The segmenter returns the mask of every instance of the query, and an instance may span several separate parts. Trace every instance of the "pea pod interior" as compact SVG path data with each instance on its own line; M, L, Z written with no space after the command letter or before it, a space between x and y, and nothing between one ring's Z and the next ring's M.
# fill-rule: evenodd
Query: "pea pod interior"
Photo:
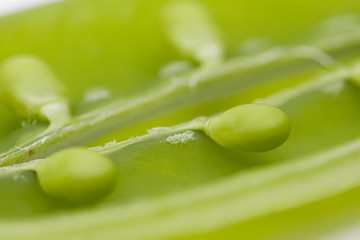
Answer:
M292 123L292 132L287 142L277 149L263 153L251 153L226 149L221 147L200 131L181 131L175 134L188 134L187 142L173 142L173 135L164 134L120 148L104 152L115 162L119 172L117 185L112 193L95 204L80 206L70 205L46 195L38 185L36 172L31 170L0 171L0 239L21 239L24 233L31 239L75 239L82 235L81 230L95 226L89 233L100 239L118 232L131 239L205 239L230 238L241 231L244 237L256 239L266 236L294 236L314 222L320 224L326 216L325 224L332 224L343 217L345 221L357 220L359 192L360 181L356 178L348 180L345 170L357 169L359 152L346 145L356 145L360 136L360 130L357 126L359 117L360 89L356 84L345 80L327 84L303 93L279 106L289 117ZM28 53L37 55L49 62L71 92L74 111L83 112L122 97L132 96L161 83L157 71L166 63L180 59L167 43L157 19L158 11L164 1L115 1L77 0L58 3L0 19L0 60L17 53ZM291 39L312 26L314 22L337 13L352 13L360 5L358 1L343 1L340 7L337 1L312 1L312 8L308 8L309 1L253 1L246 3L230 0L222 2L207 0L205 4L218 24L225 42L228 56L234 54L238 45L247 38L267 36L278 44L286 44ZM158 119L153 119L108 135L90 146L101 145L115 139L120 140L142 133L148 128L164 125L172 125L200 115L209 115L242 103L248 103L299 83L324 71L323 67L316 65L299 75L278 79L265 84L261 83L246 91L173 111ZM22 120L0 105L2 115L0 137L6 143L2 150L15 146L20 141L25 141L46 128L46 123L24 122L31 127L24 130L20 126ZM227 217L216 219L216 207L219 212L227 204L236 210L236 201L246 206L246 201L265 199L272 190L278 193L273 199L284 199L283 208L278 208L276 204L258 213L258 204L250 205L248 215L244 214L239 220L231 219L231 211L223 211ZM292 176L288 176L280 171L286 164L307 162L314 155L314 161L324 155L334 161L324 165L323 169L314 167L307 171L296 170ZM82 105L83 93L90 87L100 85L110 90L111 97L97 106ZM236 189L251 187L251 178L257 181L254 188L238 197L234 191L225 196L215 194L206 201L203 208L191 196L206 198L207 189L226 189L234 186L226 182L236 181ZM309 189L321 194L310 194L304 190L303 198L288 197L284 192L293 186L301 190L310 184ZM339 178L338 183L332 181L327 191L317 191L323 175L328 177L332 173ZM186 214L199 217L199 222L205 224L195 230L185 224ZM113 223L106 217L112 209L116 209ZM342 153L339 159L330 155L332 148ZM80 220L73 226L66 223L68 218ZM279 173L279 178L273 180L265 174ZM256 233L259 225L265 231ZM13 231L20 226L23 233ZM273 12L268 12L268 5L272 5ZM135 229L143 229L147 236ZM311 218L301 215L306 212ZM47 229L43 224L48 221ZM278 31L272 31L274 25ZM237 13L240 8L243 14Z
M292 122L292 132L290 137L284 145L274 150L263 153L251 153L231 150L222 148L200 131L190 131L187 142L174 142L170 137L175 135L161 135L120 148L104 152L117 164L119 172L119 181L114 191L108 196L96 204L79 207L69 206L46 195L42 192L38 185L35 172L29 171L20 171L2 173L0 182L4 191L1 191L2 221L31 221L35 218L40 219L52 218L65 212L73 214L80 213L84 211L91 212L118 206L126 206L149 201L162 201L167 195L213 185L228 179L239 178L246 173L251 175L252 171L263 169L281 169L283 165L308 156L340 146L345 143L357 141L360 134L359 130L355 127L360 114L356 109L360 101L360 88L351 82L342 81L332 83L307 92L280 106L288 115ZM21 198L22 194L26 194L27 198ZM319 200L325 197L320 195ZM341 116L337 113L341 111Z

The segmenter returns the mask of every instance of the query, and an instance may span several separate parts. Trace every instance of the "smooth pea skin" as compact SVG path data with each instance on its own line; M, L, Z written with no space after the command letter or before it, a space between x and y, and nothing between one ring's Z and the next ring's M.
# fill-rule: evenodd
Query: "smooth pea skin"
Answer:
M18 55L9 58L0 64L0 95L4 102L10 106L19 116L33 118L31 117L48 118L41 112L41 108L47 104L56 103L63 103L63 105L67 105L68 99L67 94L67 90L55 75L50 66L44 61L34 56L28 55Z
M290 123L286 114L278 108L270 105L262 104L247 104L235 107L209 120L207 123L205 131L213 140L223 147L255 152L261 152L273 149L285 142L289 135L290 131Z
M116 182L117 176L117 170L112 161L105 156L84 148L70 148L58 152L54 154L47 159L38 167L37 172L39 183L42 189L51 196L71 202L76 203L92 202L108 194L113 188Z
M222 61L223 55L224 53L221 39L215 26L205 7L200 2L188 0L186 1L169 1L164 7L161 15L166 34L171 42L180 53L186 57L192 58L202 64L216 64Z

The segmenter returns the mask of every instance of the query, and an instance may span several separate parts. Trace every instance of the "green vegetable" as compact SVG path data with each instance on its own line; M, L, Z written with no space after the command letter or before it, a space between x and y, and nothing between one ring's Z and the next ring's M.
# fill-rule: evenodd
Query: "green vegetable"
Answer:
M111 160L102 155L83 148L71 148L57 152L44 161L38 166L37 173L41 188L48 194L54 197L67 200L71 202L79 203L90 202L98 199L104 196L112 190L115 184L117 170Z
M165 31L169 39L182 55L193 59L204 65L210 66L218 64L223 60L224 50L219 36L204 6L200 3L196 1L170 1L162 10L162 21L164 25Z
M186 134L190 131L199 130L205 133L216 142L223 147L236 149L244 151L257 152L262 152L271 150L278 147L286 141L290 133L290 123L286 114L277 107L266 104L253 103L238 106L222 113L211 117L202 117L196 118L191 121L180 124L176 126L163 128L156 128L148 130L149 134L134 138L130 138L129 140L115 144L115 148L121 148L126 145L144 141L145 139L152 138L158 135L176 133L180 131L186 131ZM187 142L191 137L191 133L183 135L175 135L174 138L169 137L167 141L176 143L181 142Z
M206 133L219 144L225 147L257 152L266 151L273 149L279 146L288 138L290 131L290 125L289 120L285 113L273 106L262 104L250 104L246 105L242 105L229 110L207 121Z
M123 136L121 131L137 124L147 122L152 124L153 119L159 120L159 126L170 115L171 124L179 123L178 118L183 118L183 111L192 116L192 106L198 107L194 117L205 114L210 115L216 113L212 103L222 104L218 112L234 106L234 100L240 104L244 101L248 103L254 100L257 95L251 95L243 99L244 95L251 93L263 84L274 84L275 90L280 90L294 84L293 79L288 77L298 72L306 71L323 65L313 56L299 54L298 48L294 47L287 50L271 50L265 53L244 58L233 59L212 68L198 69L173 78L140 95L131 96L125 99L114 99L109 103L92 111L82 114L73 118L68 125L58 129L56 133L49 132L17 148L13 148L1 155L0 166L23 162L38 158L40 154L48 155L61 148L73 146L73 144L87 143L95 140L119 128L120 132L115 132L115 136ZM353 41L359 40L350 35L340 41L337 36L327 41L322 48L335 55L346 53L353 47ZM284 78L281 84L272 81L273 78ZM350 73L346 71L340 77L348 77ZM264 97L268 91L258 93ZM308 78L299 78L305 82ZM205 105L205 112L200 105ZM178 115L171 115L178 110ZM211 95L216 91L216 96ZM105 137L109 142L109 136ZM335 76L338 80L342 78ZM32 150L31 155L28 150Z
M0 108L0 240L92 239L167 240L172 239L307 239L325 236L359 220L360 182L358 175L360 152L360 110L359 64L360 50L359 18L355 15L338 16L319 24L315 23L332 15L355 13L360 3L354 0L334 1L247 1L225 0L177 1L157 0L147 1L76 0L60 2L0 19L0 57L4 67L15 56L22 61L28 57L18 57L19 52L33 54L28 63L14 64L14 68L34 64L29 71L10 71L5 67L2 88L15 96L4 98L17 115ZM35 102L22 99L27 93L36 99L45 99L39 89L41 85L49 86L49 93L55 100ZM28 93L8 75L21 80L21 85L36 83ZM58 79L63 81L71 96L72 118L69 112L69 100ZM49 121L51 128L39 135L47 126L41 119ZM59 77L55 78L48 65L52 66ZM22 80L32 75L37 76L29 81ZM177 52L166 44L169 40ZM72 148L79 145L91 148ZM20 107L31 111L16 110Z
M50 129L54 129L63 125L69 121L70 117L68 102L67 92L65 88L57 78L46 63L38 58L28 55L22 55L18 56L14 56L4 61L0 67L0 88L2 99L14 110L21 116L27 118L37 118L49 120L51 124Z

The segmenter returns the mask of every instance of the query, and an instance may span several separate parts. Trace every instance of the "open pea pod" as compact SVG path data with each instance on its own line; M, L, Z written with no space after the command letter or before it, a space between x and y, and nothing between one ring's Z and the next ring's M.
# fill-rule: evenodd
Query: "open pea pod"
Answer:
M306 79L303 75L298 79L285 79L282 70L295 68L295 72L310 68L319 65L324 67L327 63L336 66L331 57L312 47L296 47L286 50L274 50L258 55L228 61L211 69L203 68L172 77L167 81L140 95L135 95L124 99L114 100L101 107L69 119L67 105L58 99L55 105L61 103L60 107L53 107L54 103L50 101L41 104L46 107L39 108L36 104L32 109L40 109L42 114L56 120L54 124L51 122L49 129L41 135L33 138L24 143L18 143L16 147L4 152L1 157L1 166L22 162L46 156L59 149L69 146L89 143L114 130L119 129L121 131L105 137L105 141L114 136L123 136L122 132L125 128L132 136L136 135L136 128L143 130L148 126L159 126L165 122L178 123L178 116L183 116L182 121L192 116L204 115L204 113L213 113L217 110L223 110L238 104L245 103L268 94L268 90L262 92L263 86L270 87L274 85L271 90L284 88ZM327 52L334 54L344 53L358 44L357 34L351 33L341 42L335 37L322 46ZM18 91L19 88L12 87L14 79L22 79L22 75L12 74L11 72L22 67L23 59L14 63L19 65L14 67L6 61L2 69L2 82L6 83L2 86L9 91ZM310 55L298 52L304 48L310 51ZM33 99L43 99L35 93ZM213 104L219 104L219 108L213 108ZM280 78L279 82L271 80L274 78ZM28 103L21 99L17 102ZM128 126L134 126L135 130L130 128ZM19 83L29 80L26 78ZM15 96L22 96L18 92ZM345 42L347 44L339 46ZM345 54L348 58L350 54ZM211 94L216 91L216 95Z
M214 67L194 69L184 73L168 76L161 80L154 80L150 83L140 83L155 77L155 73L164 62L176 59L175 55L170 57L171 50L166 48L166 39L172 36L164 27L159 12L170 11L161 1L152 3L154 11L142 12L148 5L143 1L125 20L113 10L123 3L90 1L85 4L88 8L85 13L90 14L82 17L77 14L77 9L82 8L84 3L80 1L70 2L65 1L21 14L4 18L2 22L4 34L3 45L6 50L2 53L4 57L19 53L31 53L43 58L53 67L59 78L67 85L76 109L74 119L70 120L68 125L58 130L39 137L46 128L46 123L23 122L25 129L7 127L4 131L1 160L3 165L24 161L46 156L58 149L76 144L88 144L98 139L92 146L109 142L115 138L121 140L144 133L146 129L158 126L174 125L201 115L209 115L243 103L248 103L259 97L264 97L272 92L293 85L320 70L335 67L336 59L350 61L358 52L358 31L351 31L330 37L326 36L308 43L308 47L298 46L288 49L273 49L261 54L225 61L217 60ZM134 24L145 21L147 14L156 14L154 22L147 22L143 27L150 23L160 34L153 34L152 46L162 46L163 53L157 52L156 57L162 57L160 62L153 60L145 67L140 64L139 58L155 57L149 51L143 51L133 39L122 39L125 47L134 46L130 56L121 51L122 47L107 42L112 39L96 30L101 26L117 29L127 29ZM171 24L183 39L195 38L202 44L189 45L195 49L204 45L221 45L212 26L211 17L217 20L219 30L226 26L217 18L222 9L215 10L211 2L193 6L186 0L185 15L192 14L193 18L202 20L197 27L187 29L188 24ZM77 104L85 88L95 85L97 80L107 78L102 85L116 91L112 93L105 89L100 95L106 98L101 101L92 101L88 93L83 97L91 102ZM38 41L27 34L27 30L34 27L48 44L39 46ZM54 41L52 31L59 27L58 35L65 31L71 39L64 37L59 48L53 49L59 39ZM60 49L72 50L72 59L81 58L77 60L78 64L69 66L69 61L65 60L68 54ZM79 67L96 63L99 68L92 68L91 78ZM98 54L94 59L85 57L81 52L97 48ZM121 62L126 61L129 65L135 57L132 67L137 69L135 74ZM21 41L15 45L12 39L17 28L21 36L15 41ZM224 39L230 52L234 48L229 42L230 37L225 34ZM6 117L4 126L15 124L12 118ZM42 11L53 11L51 17L37 13ZM132 31L125 36L142 38ZM104 15L115 19L109 22L104 20ZM194 36L197 29L211 29L201 32ZM139 79L139 89L135 91L136 79ZM182 43L175 42L176 47L182 48ZM138 72L143 72L147 76L139 77ZM151 85L150 90L143 90L146 85ZM133 92L122 96L121 91ZM182 22L180 14L175 22ZM127 7L135 7L129 1ZM233 22L227 26L237 27ZM349 8L354 4L349 1ZM80 33L79 28L86 29ZM223 58L221 53L217 59ZM108 75L109 71L116 75ZM95 96L99 96L99 92L95 92Z
M223 147L203 132L203 126L211 126L206 119L202 118L170 128L155 129L149 134L123 142L110 144L93 149L109 157L116 166L118 179L112 191L105 197L89 205L72 205L51 196L40 186L36 172L40 173L39 166L48 162L51 158L5 169L1 173L2 195L0 204L4 206L0 226L2 239L21 239L25 233L28 239L66 238L73 239L90 236L100 239L122 237L126 239L197 239L241 236L248 239L291 237L302 239L308 236L305 230L312 224L324 223L324 229L319 227L315 230L322 234L329 227L339 226L338 219L351 220L358 205L354 201L359 198L358 188L360 181L356 173L359 162L359 129L355 127L360 114L357 110L360 100L360 88L349 70L337 70L298 86L275 94L261 101L268 104L275 104L286 113L292 123L290 137L283 145L271 151L257 153ZM230 115L218 115L209 119L226 119ZM20 197L25 189L26 198ZM283 223L285 217L290 222ZM260 227L266 231L256 231ZM22 232L14 230L21 228Z
M206 1L202 4L185 1L165 5L163 1L123 1L67 1L0 19L2 59L23 53L37 55L53 68L55 73L35 72L37 81L58 78L69 88L70 98L48 81L42 82L58 97L49 99L38 93L33 95L45 100L35 106L22 97L27 94L17 94L25 89L9 81L5 85L11 96L10 106L30 106L30 116L40 122L24 121L25 130L13 124L21 120L4 110L2 141L10 141L1 155L0 188L0 239L77 239L81 238L110 239L231 239L239 237L249 239L303 239L310 236L303 230L313 226L312 236L326 232L320 224L332 229L357 219L360 180L357 176L360 132L358 127L360 95L358 65L354 63L359 53L359 33L356 28L342 29L336 34L319 36L301 46L261 49L249 54L242 46L240 50L248 54L229 60L239 42L255 35L252 29L264 30L264 34L282 43L301 29L309 28L313 22L333 14L353 12L359 2L344 1L341 10L335 1L307 9L307 1L298 1L299 8L291 14L284 12L284 1L271 1L272 5L280 7L270 16L260 11L251 12L259 3L255 1L249 3ZM2 78L19 80L29 76L19 64L19 75L5 69ZM165 63L185 57L189 61L166 66L156 78L158 69ZM85 149L57 151L65 147L88 144L92 146L91 151ZM180 124L173 127L151 129L147 135L135 137L151 127ZM260 19L245 26L241 20L250 20L254 13ZM198 22L192 26L181 20L184 15ZM305 12L318 14L305 19L294 20ZM242 5L244 15L227 9ZM294 30L289 30L283 15L294 23ZM265 30L274 24L284 33ZM73 116L68 115L68 102L73 104ZM81 98L85 89L97 85L104 87L91 89ZM61 108L47 107L42 111L43 106L52 106L61 101ZM291 130L288 141L289 125L283 112L290 118ZM66 116L51 126L56 116ZM170 49L170 44L179 52L180 56ZM221 115L197 118L216 113ZM249 105L234 106L255 101Z

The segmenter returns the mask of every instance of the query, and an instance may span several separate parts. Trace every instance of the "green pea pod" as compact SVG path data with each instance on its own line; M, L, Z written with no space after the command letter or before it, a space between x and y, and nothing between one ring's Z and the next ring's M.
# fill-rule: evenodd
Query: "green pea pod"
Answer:
M260 239L308 239L359 220L360 182L358 171L360 165L360 135L359 120L360 90L358 82L359 31L355 28L347 32L349 24L343 24L339 33L310 42L298 38L293 47L279 47L257 55L223 60L223 48L203 6L193 1L169 2L164 0L146 1L76 0L64 1L0 20L0 57L4 58L22 51L44 56L50 64L62 70L61 74L75 99L74 105L79 111L67 125L18 145L10 143L11 148L0 155L0 188L0 239L4 240L123 239L129 240ZM224 33L222 37L230 54L246 39L265 35L281 45L329 14L354 12L360 5L356 0L332 1L262 1L204 0L203 4L209 9ZM165 33L182 55L200 63L200 68L162 80L160 86L152 88L156 82L151 80L162 65L177 58L164 43L163 29L157 21L159 9L166 3L164 19ZM26 116L48 119L53 126L65 124L69 118L67 101L52 100ZM96 105L88 112L77 105L86 89L95 85L124 95L89 104ZM70 149L59 151L63 148L92 142L104 135L102 145L88 150ZM0 121L8 129L6 113ZM144 82L153 89L144 90ZM5 141L11 138L4 134L1 138Z
M117 143L110 143L103 147L92 149L112 159L118 169L118 182L113 191L94 205L69 206L50 197L38 186L38 180L35 172L26 170L26 164L1 173L0 185L7 193L0 192L0 203L13 207L13 211L0 215L0 236L5 239L22 239L25 230L28 239L67 238L73 239L90 236L96 239L110 238L115 239L120 236L126 239L197 239L219 238L231 239L235 236L241 236L247 239L277 238L278 234L283 234L284 238L291 238L295 235L297 239L305 238L302 232L309 228L309 223L316 225L320 222L326 226L336 226L336 220L350 218L358 206L360 180L356 173L359 163L360 129L351 127L357 123L360 115L359 111L355 111L360 103L359 87L337 74L337 78L324 77L319 81L314 81L280 92L261 101L272 102L276 99L279 106L292 120L292 131L288 140L281 146L271 151L260 153L249 153L223 148L201 132L192 129L203 129L208 119L196 119L192 122L172 128L155 129L147 135ZM21 191L27 192L29 197L19 202L15 201ZM36 164L27 169L36 169L50 159L45 159ZM87 168L86 161L81 161L81 165ZM336 121L325 121L336 117ZM315 128L318 134L312 135ZM15 222L8 221L11 216ZM309 217L300 217L304 213ZM258 231L259 226L265 231ZM13 230L21 228L22 232ZM284 224L285 220L292 223ZM216 119L219 115L209 119Z
M95 140L105 134L116 129L122 130L141 121L148 121L153 124L151 120L158 118L163 121L162 117L167 118L167 110L170 114L172 123L178 123L177 117L182 117L183 109L192 111L192 105L196 106L199 112L191 112L196 116L207 111L214 114L213 102L217 102L223 111L225 106L233 107L234 103L254 100L256 96L266 96L267 90L263 93L261 84L266 83L270 85L275 84L276 88L271 88L270 92L275 89L281 89L294 83L292 78L288 79L284 75L282 70L295 67L295 73L298 69L319 66L318 60L312 56L304 56L298 53L298 48L294 47L286 51L271 51L247 58L234 59L211 69L200 69L180 76L173 81L138 96L132 96L127 99L116 100L107 105L85 114L75 117L68 126L58 129L57 133L50 133L39 138L35 138L30 142L18 148L14 148L5 153L1 157L0 165L7 165L27 161L38 158L40 154L48 155L61 148ZM349 46L339 47L339 42L336 38L325 46L328 51L344 51L353 44L353 38L349 36ZM48 129L52 129L66 122L60 117L67 116L60 111L49 111L53 115L55 124ZM330 77L341 81L341 77L349 77L349 71L341 69L339 78L336 70L334 74L329 74ZM275 77L281 78L280 84L271 80ZM247 92L254 93L247 98L243 98ZM195 78L196 88L191 87ZM308 79L301 76L300 82ZM207 107L202 110L198 105ZM122 133L114 132L117 137ZM135 134L130 128L131 136ZM258 94L257 87L261 88ZM323 82L320 78L317 82ZM296 79L295 84L300 80ZM105 139L110 138L106 135Z

